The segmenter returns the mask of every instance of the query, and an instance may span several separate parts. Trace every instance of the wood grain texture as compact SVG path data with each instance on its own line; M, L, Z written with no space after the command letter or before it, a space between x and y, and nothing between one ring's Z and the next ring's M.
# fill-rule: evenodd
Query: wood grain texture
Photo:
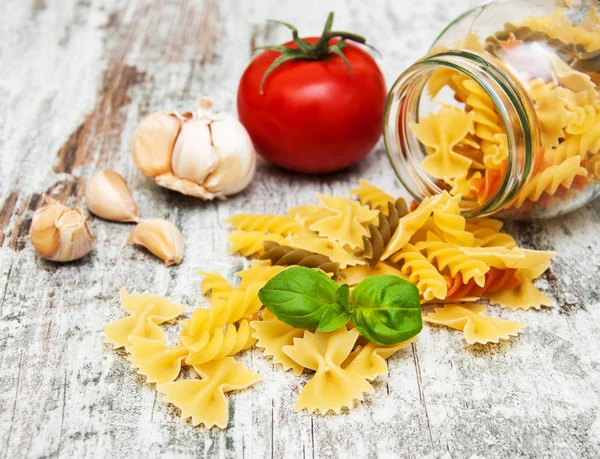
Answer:
M380 62L388 82L424 53L438 32L454 17L477 2L472 0L406 2L389 0L300 1L292 0L119 1L115 0L4 0L0 6L0 247L0 457L292 457L507 457L597 457L600 453L600 234L600 200L560 220L508 224L508 229L524 247L556 250L559 255L540 284L556 303L550 310L519 312L494 309L492 314L529 323L524 335L499 345L467 346L459 333L436 327L426 327L416 343L390 359L389 375L375 383L376 391L352 411L338 416L311 416L291 411L305 378L282 372L256 350L245 353L240 360L266 376L259 385L230 396L230 427L224 431L193 428L130 368L124 356L103 343L102 325L122 316L117 294L120 287L150 290L196 306L203 305L196 269L220 270L231 279L245 260L227 255L225 218L237 212L283 213L290 206L314 201L314 192L344 193L363 176L395 194L405 194L393 174L381 146L351 170L328 177L297 177L260 162L255 182L242 194L224 202L201 202L156 187L135 168L129 152L130 138L141 117L156 109L193 109L203 93L215 97L217 108L234 112L237 83L256 46L287 40L287 31L266 25L267 17L293 21L304 34L318 34L328 10L335 10L337 27L365 34L386 58ZM82 196L84 180L100 168L115 169L127 179L144 217L165 217L181 228L187 244L183 264L169 269L140 249L121 246L132 226L93 219L90 224L97 243L91 254L80 261L60 266L38 258L27 240L31 217L44 192L72 205Z

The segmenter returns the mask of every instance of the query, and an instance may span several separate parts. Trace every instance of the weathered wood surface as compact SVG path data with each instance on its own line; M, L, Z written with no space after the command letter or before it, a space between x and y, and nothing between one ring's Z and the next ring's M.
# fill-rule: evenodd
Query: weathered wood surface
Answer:
M592 457L600 455L600 234L600 200L564 218L541 223L509 225L509 230L525 247L556 250L560 254L540 283L557 304L549 310L511 313L496 309L493 313L529 323L524 335L500 345L467 346L459 334L443 328L426 328L416 343L391 359L389 376L376 383L376 392L349 413L334 417L294 414L291 407L304 380L276 368L257 351L248 352L241 360L266 376L261 384L230 397L230 428L224 431L190 427L131 369L124 357L103 344L102 325L121 316L116 292L122 287L151 290L194 305L202 304L195 269L221 270L232 278L243 259L226 255L226 217L239 211L283 213L288 206L312 200L315 192L344 192L361 177L374 180L389 191L402 192L380 147L359 165L346 172L323 178L298 178L261 162L256 180L246 192L225 202L204 203L157 188L135 168L129 153L130 138L140 117L158 108L193 109L202 93L215 97L219 108L233 111L238 80L256 45L286 40L288 32L264 25L267 18L275 17L295 22L303 33L318 33L328 10L336 10L338 27L364 33L386 58L380 62L389 82L424 52L442 27L476 0L371 1L221 0L187 1L2 0L0 10L0 457L349 457L448 457L485 456ZM121 247L130 226L93 219L90 226L98 241L90 257L62 267L38 258L27 241L31 217L43 191L71 204L81 197L83 181L99 168L114 168L127 178L144 216L166 217L181 227L186 240L186 256L180 267L166 268L142 250Z

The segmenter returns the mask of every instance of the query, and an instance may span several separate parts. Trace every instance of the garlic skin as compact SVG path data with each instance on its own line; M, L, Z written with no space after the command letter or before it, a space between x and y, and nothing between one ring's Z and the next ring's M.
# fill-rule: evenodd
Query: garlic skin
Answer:
M85 192L85 198L88 209L94 214L103 219L118 222L139 222L140 213L131 193L124 178L119 174L113 171L107 170L96 172L86 183Z
M132 230L127 239L127 242L143 246L160 259L163 260L166 266L170 266L174 264L180 264L183 258L184 252L184 240L182 235L178 228L169 221L161 219L148 219L142 221Z
M182 115L171 112L158 112L152 114L142 122L135 132L132 147L135 162L143 173L156 181L158 185L192 196L207 200L225 197L239 192L248 186L254 176L256 165L256 153L249 135L241 123L232 115L225 113L211 113L212 99L203 96L196 114L186 113Z
M69 262L83 257L91 251L93 244L93 237L88 229L86 219L80 206L71 209L49 197L44 196L44 205L34 213L30 232L31 242L35 249L42 257L52 261L61 262Z

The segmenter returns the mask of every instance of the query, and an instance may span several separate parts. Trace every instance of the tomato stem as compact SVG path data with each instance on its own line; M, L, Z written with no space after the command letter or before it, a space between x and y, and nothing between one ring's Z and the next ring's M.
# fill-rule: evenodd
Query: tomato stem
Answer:
M334 13L330 12L328 16L322 33L318 41L314 45L301 38L296 27L289 23L277 20L268 20L277 24L283 25L292 31L293 41L297 48L276 45L270 46L264 46L256 49L262 49L269 50L281 53L266 70L261 80L259 87L260 94L263 94L264 84L269 74L286 61L293 59L305 60L312 61L325 60L332 55L336 55L340 57L348 68L351 76L353 72L350 64L342 50L347 46L344 40L349 40L366 46L380 54L374 47L366 43L366 39L358 34L342 31L333 31L332 28L334 17ZM332 45L329 44L332 38L339 38L338 42Z

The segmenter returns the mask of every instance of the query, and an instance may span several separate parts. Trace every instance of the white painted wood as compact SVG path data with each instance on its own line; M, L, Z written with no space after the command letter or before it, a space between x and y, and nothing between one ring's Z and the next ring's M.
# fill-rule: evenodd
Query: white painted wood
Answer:
M304 34L318 34L328 10L335 10L337 27L364 33L386 58L380 62L389 84L408 65L423 54L445 24L477 1L473 0L374 1L214 0L194 1L4 0L0 8L0 202L5 202L6 226L0 254L0 456L5 457L385 457L507 457L592 457L600 455L600 332L599 328L600 202L593 203L565 218L543 222L511 224L508 229L525 247L556 250L559 255L541 284L557 304L553 309L518 313L494 309L492 313L529 323L524 335L501 345L467 346L459 334L443 328L426 328L414 345L390 359L390 375L376 383L376 392L350 412L337 416L311 416L291 410L304 379L282 372L256 350L246 353L241 360L266 376L255 388L231 395L231 427L224 431L193 428L130 368L125 358L103 343L102 325L122 316L117 295L120 286L149 290L200 306L198 269L221 270L232 279L244 260L227 255L225 218L240 211L282 213L290 206L313 200L315 192L344 193L362 177L373 180L392 193L403 193L380 146L355 168L329 177L298 177L260 162L256 180L246 192L225 202L205 203L157 188L134 167L128 144L140 118L154 109L194 109L201 94L214 96L218 108L234 111L237 82L250 57L251 46L287 40L286 30L265 26L267 17L293 21ZM97 245L89 257L68 265L56 265L38 258L27 241L27 224L41 192L51 189L60 197L76 202L78 177L87 178L98 168L111 168L126 176L144 217L167 217L181 228L186 240L185 260L179 267L166 268L142 250L121 246L131 226L94 220L90 223ZM56 155L60 149L80 149L73 168L69 167L69 154Z

